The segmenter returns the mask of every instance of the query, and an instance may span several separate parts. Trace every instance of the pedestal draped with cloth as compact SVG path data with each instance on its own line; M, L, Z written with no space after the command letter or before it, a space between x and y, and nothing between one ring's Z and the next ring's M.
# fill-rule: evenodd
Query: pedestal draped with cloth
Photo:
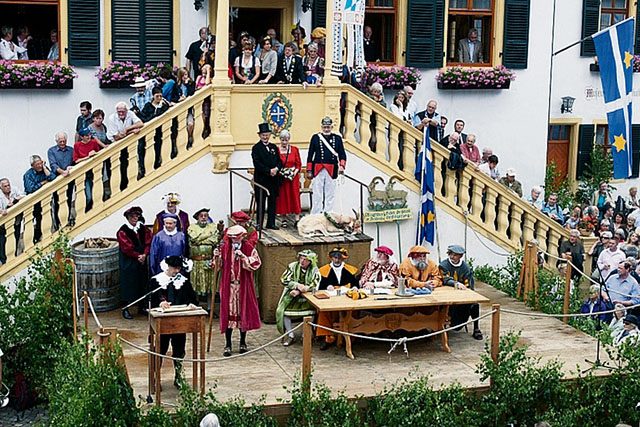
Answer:
M364 71L365 65L363 38L363 29L365 10L365 0L332 0L334 3L334 20L331 28L333 39L333 51L331 61L331 74L337 77L341 77L343 72L343 65L346 65L351 70L355 70L357 78L360 79Z

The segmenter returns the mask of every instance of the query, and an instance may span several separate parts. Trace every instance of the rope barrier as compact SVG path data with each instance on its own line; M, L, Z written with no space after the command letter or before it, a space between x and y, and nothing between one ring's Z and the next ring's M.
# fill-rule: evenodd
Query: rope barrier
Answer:
M130 341L120 336L119 339L126 344L134 348L149 354L155 356L176 361L191 363L208 363L225 361L249 355L265 348L280 340L291 333L302 327L305 323L300 323L291 330L286 332L280 336L254 349L247 351L246 353L234 355L226 357L211 359L178 358L154 352Z
M473 227L469 227L468 224L468 218L469 212L465 210L464 212L463 210L463 215L465 219L465 230L470 229L474 234L479 242L487 249L496 255L506 257L508 257L512 255L510 254L498 252L491 248L483 242L481 238L474 229Z
M408 357L408 351L406 345L409 342L429 338L460 328L476 321L478 321L495 313L498 310L492 310L476 318L473 318L461 324L416 337L403 337L398 339L377 337L371 336L361 335L334 329L326 326L320 325L310 322L311 325L317 328L322 329L337 334L350 337L373 341L393 343L391 348L388 353L391 354L398 345L403 345L403 350Z
M91 312L95 322L99 329L103 329L103 326L99 320L95 311L92 303L91 298L88 294L86 297L86 301L84 302L88 302L89 306Z
M534 317L551 317L555 318L574 317L590 317L597 316L603 314L607 314L614 313L617 309L612 309L604 311L600 311L592 313L583 313L561 314L553 314L534 312L525 312L503 308L501 308L501 312L517 315L527 316ZM640 303L632 306L625 307L625 310L628 310L640 307Z

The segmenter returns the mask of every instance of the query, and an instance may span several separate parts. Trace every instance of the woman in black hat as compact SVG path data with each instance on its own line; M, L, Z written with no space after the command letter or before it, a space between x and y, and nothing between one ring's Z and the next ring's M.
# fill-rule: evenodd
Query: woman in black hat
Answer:
M148 264L147 259L149 254L152 237L151 231L145 226L141 208L136 206L128 209L123 213L127 221L119 228L116 236L119 246L120 289L121 299L127 305L144 295L144 290L148 280ZM134 319L128 309L124 309L122 315L126 320ZM137 308L140 314L146 307L145 301L141 301Z

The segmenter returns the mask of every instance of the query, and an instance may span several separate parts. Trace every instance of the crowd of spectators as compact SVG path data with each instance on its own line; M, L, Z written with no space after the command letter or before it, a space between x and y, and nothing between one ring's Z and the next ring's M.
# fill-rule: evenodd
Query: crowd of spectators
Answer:
M41 37L34 37L27 26L20 26L16 29L9 25L3 25L0 29L0 60L44 60L55 61L59 59L60 54L58 40L58 33L55 29L41 35Z

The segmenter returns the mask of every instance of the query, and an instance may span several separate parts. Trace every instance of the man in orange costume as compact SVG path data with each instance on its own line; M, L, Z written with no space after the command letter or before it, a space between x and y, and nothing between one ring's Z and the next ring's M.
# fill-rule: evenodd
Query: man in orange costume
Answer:
M407 258L401 264L399 269L401 277L407 278L407 285L412 288L426 287L432 290L437 287L442 286L442 276L438 267L437 263L427 258L427 255L430 253L428 249L422 246L413 246L409 251Z

